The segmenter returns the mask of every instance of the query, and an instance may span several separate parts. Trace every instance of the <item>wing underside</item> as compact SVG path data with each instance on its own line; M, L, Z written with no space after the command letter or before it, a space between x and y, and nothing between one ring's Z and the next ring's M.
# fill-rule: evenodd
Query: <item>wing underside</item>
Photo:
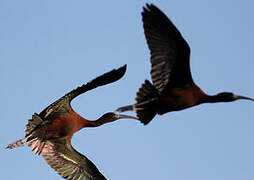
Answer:
M65 179L74 180L78 179L79 180L105 180L106 178L102 175L94 164L87 158L83 155L78 152L71 146L69 138L65 137L60 139L55 140L47 141L44 149L41 154L48 164L60 175Z

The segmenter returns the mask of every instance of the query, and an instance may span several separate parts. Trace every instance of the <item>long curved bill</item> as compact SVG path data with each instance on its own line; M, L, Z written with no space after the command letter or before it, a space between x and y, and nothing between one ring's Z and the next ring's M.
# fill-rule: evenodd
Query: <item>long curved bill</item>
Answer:
M236 95L235 98L237 99L241 99L250 100L254 101L254 99L252 98L247 97L243 96Z
M137 117L128 115L118 114L118 118L120 119L124 118L129 119L134 119L139 120Z

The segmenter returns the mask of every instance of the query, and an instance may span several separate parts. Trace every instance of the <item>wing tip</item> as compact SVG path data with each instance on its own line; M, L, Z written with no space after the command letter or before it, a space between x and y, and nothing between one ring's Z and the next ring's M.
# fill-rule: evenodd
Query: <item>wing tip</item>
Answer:
M122 75L123 74L124 75L127 69L127 64L125 64L119 68L118 67L118 71L120 71Z
M122 78L125 74L127 69L127 64L124 64L124 65L117 69L115 69L116 74L117 76L116 75L116 80L118 80Z
M150 12L157 9L159 8L152 3L148 4L150 3L146 3L144 7L143 5L143 10L142 14L145 13Z

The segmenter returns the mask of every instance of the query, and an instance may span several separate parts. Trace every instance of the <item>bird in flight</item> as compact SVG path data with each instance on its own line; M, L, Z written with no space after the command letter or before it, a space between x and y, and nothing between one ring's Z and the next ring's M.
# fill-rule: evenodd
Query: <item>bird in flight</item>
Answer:
M142 123L146 125L153 119L156 114L162 115L168 112L181 110L204 103L229 102L241 99L251 100L254 101L254 99L248 97L240 96L230 92L223 92L216 95L208 95L204 92L194 83L190 69L190 47L184 39L181 34L175 26L163 12L153 4L147 4L147 6L143 8L142 17L144 32L150 52L151 71L152 83L148 80L146 80L139 89L136 96L136 104L118 108L117 111L122 112L131 110L136 112L139 119Z
M115 69L100 76L68 93L53 103L46 108L39 114L35 113L26 126L25 137L7 146L10 149L28 144L32 151L39 155L41 154L48 164L59 174L65 179L74 180L102 180L106 179L99 171L95 165L87 158L72 147L71 142L73 134L82 129L88 127L96 127L119 119L126 118L137 119L136 117L132 116L117 114L119 113L110 112L103 115L98 119L93 121L92 120L88 120L82 117L73 110L70 103L76 97L81 94L93 89L116 81L123 77L126 71L126 64L118 69Z

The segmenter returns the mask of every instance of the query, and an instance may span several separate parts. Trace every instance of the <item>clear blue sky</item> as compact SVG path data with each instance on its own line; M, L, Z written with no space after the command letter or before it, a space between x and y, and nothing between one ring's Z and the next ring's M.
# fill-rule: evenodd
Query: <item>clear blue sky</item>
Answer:
M105 72L128 63L128 68L125 77L115 83L94 90L80 96L73 101L72 105L76 112L88 119L96 119L105 112L112 111L120 106L133 103L137 89L146 78L150 79L150 71L149 52L143 32L141 17L142 6L147 2L153 3L157 6L171 18L191 47L191 67L194 80L204 91L210 94L215 94L222 91L230 91L247 96L254 97L253 72L254 63L253 46L254 39L253 2L249 0L243 1L223 0L198 0L116 1L90 1L78 0L74 1L60 0L0 0L0 65L1 95L0 109L1 129L0 133L1 179L12 180L21 179L36 180L62 179L59 175L47 165L43 158L32 153L28 147L24 147L11 150L3 149L10 143L24 136L25 125L34 112L38 113L48 105L56 100L67 92ZM232 103L206 104L178 112L169 113L162 116L156 116L152 122L147 126L133 120L122 120L96 128L84 129L77 133L73 139L73 146L80 152L92 160L103 174L110 180L152 180L156 179L189 180L240 180L254 180L254 147L253 143L254 135L253 102L239 101Z

